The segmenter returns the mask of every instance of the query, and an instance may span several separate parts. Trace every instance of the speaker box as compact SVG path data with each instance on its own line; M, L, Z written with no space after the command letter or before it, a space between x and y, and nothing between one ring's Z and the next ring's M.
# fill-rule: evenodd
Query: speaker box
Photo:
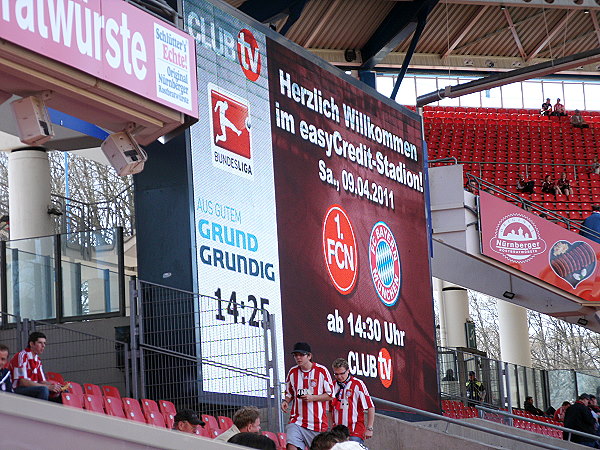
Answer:
M143 170L145 161L147 160L147 155L128 132L122 131L123 132L114 133L107 137L101 145L101 149L119 176L124 176L138 173Z
M11 102L11 104L18 127L20 140L24 143L30 145L41 145L48 141L54 137L54 133L48 112L44 103L39 97L34 96L30 96Z

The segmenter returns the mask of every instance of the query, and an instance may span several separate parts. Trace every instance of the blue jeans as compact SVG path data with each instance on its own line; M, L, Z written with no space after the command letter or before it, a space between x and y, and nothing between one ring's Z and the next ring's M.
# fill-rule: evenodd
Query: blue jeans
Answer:
M14 390L18 394L40 399L44 400L48 400L49 396L49 391L48 387L44 386L30 386L28 387L18 387Z
M350 436L349 439L349 441L353 441L361 443L359 444L364 444L364 440L359 437L355 436Z

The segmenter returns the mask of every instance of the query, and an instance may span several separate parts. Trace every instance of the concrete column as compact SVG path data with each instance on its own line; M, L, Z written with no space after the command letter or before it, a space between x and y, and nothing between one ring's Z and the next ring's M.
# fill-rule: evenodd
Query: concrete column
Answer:
M469 317L469 313L468 294L466 289L444 281L440 281L438 285L441 289L441 294L439 298L440 334L441 345L445 347L466 347L465 323Z
M11 240L50 235L54 233L48 210L50 203L50 169L46 150L42 147L27 147L23 149L13 150L9 156L8 171L10 238Z
M527 312L525 308L499 299L497 303L500 344L501 360L510 363L531 367L532 363L527 316Z
M50 169L46 150L41 147L28 147L11 151L9 157L8 170L10 241L20 240L11 244L11 271L8 275L12 282L9 294L9 312L25 318L37 319L51 317L54 313L54 278L53 274L54 260L54 237L35 238L52 235L54 231L48 211L50 203Z

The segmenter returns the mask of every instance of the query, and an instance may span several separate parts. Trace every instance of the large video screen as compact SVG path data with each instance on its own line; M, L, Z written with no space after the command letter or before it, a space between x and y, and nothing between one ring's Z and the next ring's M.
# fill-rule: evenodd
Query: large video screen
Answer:
M293 363L290 350L296 341L310 342L316 362L329 366L336 357L347 357L352 373L362 378L374 396L430 410L439 408L431 285L425 205L424 155L419 117L373 92L367 93L343 74L269 30L223 12L222 5L201 0L183 2L187 28L197 42L199 121L191 130L190 152L194 194L198 288L200 294L264 307L276 316L280 380ZM206 314L204 320L215 322L210 335L201 336L202 356L227 364L260 370L254 358L222 351L223 342L244 343L260 338L248 316ZM203 374L204 389L220 392L233 392L216 368L214 373Z

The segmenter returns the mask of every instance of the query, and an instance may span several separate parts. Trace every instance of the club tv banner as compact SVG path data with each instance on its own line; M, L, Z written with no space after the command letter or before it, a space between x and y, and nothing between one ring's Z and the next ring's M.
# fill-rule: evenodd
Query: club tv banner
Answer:
M590 240L527 211L483 191L480 195L481 238L483 254L513 267L585 300L600 301L600 270L598 270L598 260L600 256L600 244Z
M201 319L214 322L210 336L201 336L202 356L233 365L261 370L250 349L248 358L217 353L222 341L258 348L247 306L262 305L276 316L281 380L294 363L290 351L296 341L306 341L312 345L314 360L329 367L334 359L343 357L349 360L351 373L363 379L372 395L432 411L439 409L432 297L425 214L424 156L419 117L360 89L333 69L325 69L300 49L265 29L258 29L225 13L209 1L184 1L187 30L196 40L200 121L191 128L191 158L193 177L199 293L239 303L239 315L226 311ZM206 376L204 389L233 393L231 386Z

